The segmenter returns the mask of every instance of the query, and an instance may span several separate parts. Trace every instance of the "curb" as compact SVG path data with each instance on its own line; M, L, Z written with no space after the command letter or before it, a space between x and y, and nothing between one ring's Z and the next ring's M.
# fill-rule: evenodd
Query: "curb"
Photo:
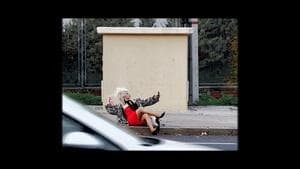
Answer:
M209 128L211 129L203 128L168 128L164 127L160 129L160 133L157 135L197 135L201 136L212 135L220 135L233 136L237 136L238 132L238 130L236 129L219 129ZM135 133L141 135L151 135L149 129L146 127L126 127L128 128Z

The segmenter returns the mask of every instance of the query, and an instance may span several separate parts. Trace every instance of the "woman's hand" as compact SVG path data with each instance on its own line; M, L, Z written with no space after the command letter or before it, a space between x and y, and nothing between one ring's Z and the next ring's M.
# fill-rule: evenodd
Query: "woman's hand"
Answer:
M113 106L114 104L111 97L109 97L108 102L109 105Z

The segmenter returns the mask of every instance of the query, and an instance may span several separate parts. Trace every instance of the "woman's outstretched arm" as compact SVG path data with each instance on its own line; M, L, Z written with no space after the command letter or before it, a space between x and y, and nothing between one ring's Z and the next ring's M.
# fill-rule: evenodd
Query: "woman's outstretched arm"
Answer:
M159 91L157 95L152 95L154 96L145 99L141 99L139 98L135 99L135 100L138 105L143 107L150 106L158 102L160 97L160 94Z

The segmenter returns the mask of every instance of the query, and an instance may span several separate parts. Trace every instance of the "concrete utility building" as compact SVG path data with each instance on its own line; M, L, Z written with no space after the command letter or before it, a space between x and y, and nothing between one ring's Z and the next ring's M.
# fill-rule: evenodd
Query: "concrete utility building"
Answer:
M152 106L147 108L149 110L175 112L187 110L189 93L188 70L188 35L194 33L192 28L173 27L161 28L139 27L97 27L97 32L103 35L103 70L102 91L102 96L104 103L107 97L113 93L116 87L125 87L129 89L133 98L139 97L144 98L155 95L159 90L161 94L160 102Z

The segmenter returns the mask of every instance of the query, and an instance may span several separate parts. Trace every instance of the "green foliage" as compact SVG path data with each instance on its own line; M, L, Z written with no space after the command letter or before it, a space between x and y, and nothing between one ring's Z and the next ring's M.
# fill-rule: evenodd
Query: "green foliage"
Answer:
M142 22L141 28L142 27L152 27L152 26L154 23L154 19L150 18L140 18Z
M199 50L199 74L200 82L205 83L223 83L230 79L226 76L230 76L231 66L230 62L231 62L233 55L230 48L231 40L236 37L238 32L237 25L237 19L201 19L200 17L198 26Z
M214 19L200 18L198 26L199 50L199 81L202 83L236 83L237 79L237 52L238 40L237 36L238 30L237 23L237 19L224 18ZM96 27L100 26L117 27L132 27L133 23L129 22L134 18L85 18L86 32L86 53L87 83L95 83L99 84L102 79L102 36L96 32ZM78 30L80 23L80 19L72 19L72 22L63 27L62 38L63 62L63 82L65 83L80 84L79 78L80 72L78 65L80 65L80 61L78 57ZM155 18L139 18L143 21L141 27L152 27ZM167 18L169 23L167 27L181 26L180 20L177 18Z
M235 83L237 82L238 70L238 40L236 35L231 41L230 45L230 49L231 55L232 56L230 62L231 69L229 78L228 79L228 83Z
M141 27L152 27L155 22L155 19L157 18L138 18L141 19L142 22ZM178 18L166 18L168 21L167 27L176 27L178 24ZM131 27L133 25L132 23Z
M207 94L204 94L200 96L197 105L235 105L235 107L238 103L238 97L232 96L223 95L221 98L217 99Z
M100 96L96 96L92 94L88 93L77 93L68 92L64 93L64 94L79 102L83 104L90 105L102 105L102 101Z
M62 34L62 38L63 64L63 77L64 83L78 83L77 73L78 74L77 64L76 64L78 60L77 51L78 44L77 37L77 33L78 29L77 26L78 24L76 20L72 20L72 22L64 26Z
M126 26L131 26L130 19L128 18L92 18L90 19L85 19L86 33L85 35L86 49L87 83L99 83L102 79L102 36L96 32L96 28L99 26L114 27L121 26L119 27ZM80 21L79 19L72 19L72 22L69 24L64 26L64 29L62 35L63 64L63 83L80 83L78 79L79 70L78 65L80 63L78 59L78 37Z
M86 18L85 21L86 32L85 36L86 52L86 63L87 83L99 83L102 79L102 36L96 32L96 28L101 26L106 27L133 27L133 23L129 22L134 18ZM63 66L63 82L73 84L80 84L79 78L80 72L79 67L81 59L78 56L79 36L78 36L81 20L76 18L71 20L69 24L64 25L62 35ZM139 18L143 21L141 27L152 27L155 18ZM176 19L169 19L168 17L169 26L174 25Z

